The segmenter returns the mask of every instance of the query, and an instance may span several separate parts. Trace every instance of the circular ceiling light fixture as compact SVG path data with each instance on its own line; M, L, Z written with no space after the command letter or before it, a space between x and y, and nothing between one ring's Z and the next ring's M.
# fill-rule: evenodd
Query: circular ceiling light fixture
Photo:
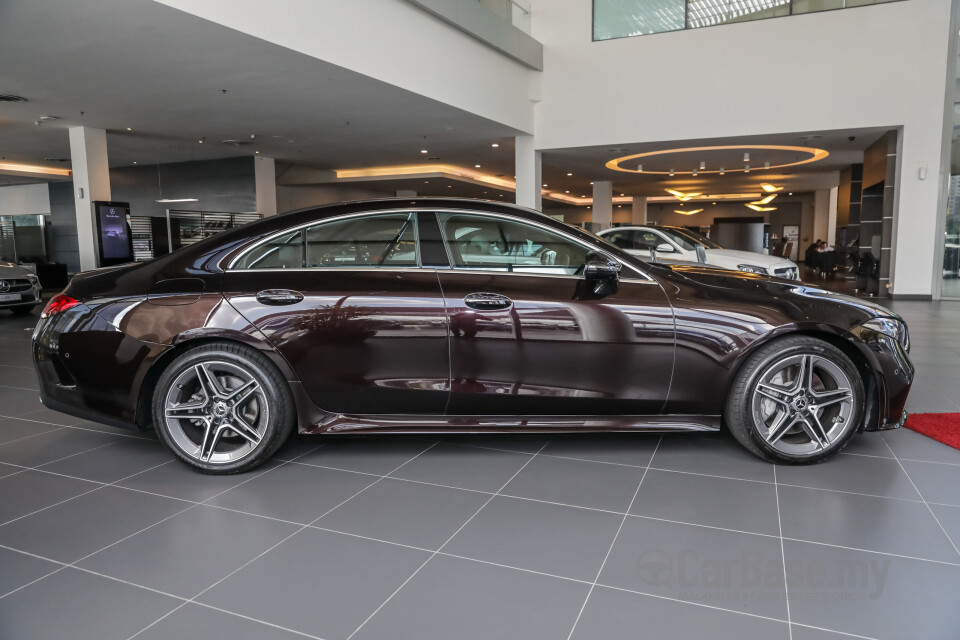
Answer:
M816 162L829 156L829 152L819 148L782 145L722 145L715 146L680 148L659 150L624 156L610 160L604 165L609 169L629 173L640 173L639 166L634 162L642 158L649 158L674 154L738 150L765 151L795 153L800 155L801 159L789 162L771 163L769 170L776 170ZM652 170L648 162L642 173L660 175L692 175L694 171ZM722 168L718 170L698 170L698 173L711 174L722 174L726 172ZM749 172L750 168L732 169L728 172ZM630 169L622 165L630 162L639 169ZM749 158L749 151L744 153L744 158Z

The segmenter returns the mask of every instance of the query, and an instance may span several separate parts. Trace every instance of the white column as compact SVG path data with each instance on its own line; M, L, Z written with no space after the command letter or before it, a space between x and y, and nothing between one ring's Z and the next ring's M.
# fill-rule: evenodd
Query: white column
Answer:
M96 230L91 203L95 201L111 201L111 194L106 135L105 130L85 127L70 127L69 134L80 266L82 272L98 267Z
M595 181L593 187L593 196L592 213L593 222L599 224L599 229L602 230L612 226L612 213L613 206L612 197L612 182L608 181Z
M836 242L836 225L838 198L838 187L832 187L829 191L828 220L827 227L827 232L825 240L829 245L834 246Z
M631 225L643 226L647 224L647 197L643 196L635 196L632 199Z
M265 217L277 215L277 197L276 180L275 159L258 155L254 157L256 200L257 213Z
M535 149L534 136L524 135L515 137L516 204L540 211L542 204L541 192L542 188L542 176L541 153Z
M830 200L831 191L827 189L815 190L814 196L813 209L813 225L811 237L811 241L818 239L829 242L828 235Z

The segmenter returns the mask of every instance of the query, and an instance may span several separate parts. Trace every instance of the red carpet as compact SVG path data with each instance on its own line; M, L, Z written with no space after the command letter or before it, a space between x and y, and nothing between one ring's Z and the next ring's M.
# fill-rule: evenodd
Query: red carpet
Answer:
M923 414L910 414L905 426L919 433L960 450L960 413L925 413Z

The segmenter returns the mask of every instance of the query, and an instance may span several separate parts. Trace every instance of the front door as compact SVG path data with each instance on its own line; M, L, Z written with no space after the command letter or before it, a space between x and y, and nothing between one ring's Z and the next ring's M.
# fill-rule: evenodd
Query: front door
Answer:
M328 221L281 235L245 254L224 277L222 290L229 302L279 350L295 370L312 400L325 411L349 414L386 414L409 413L442 414L449 396L449 370L447 324L436 270L420 268L415 215L407 213L385 213Z
M555 415L654 414L662 411L670 385L674 360L674 321L671 306L658 283L641 275L623 273L616 292L602 297L593 294L581 274L590 247L548 228L512 217L459 213L439 213L438 218L451 260L451 269L439 271L451 332L451 390L449 414Z

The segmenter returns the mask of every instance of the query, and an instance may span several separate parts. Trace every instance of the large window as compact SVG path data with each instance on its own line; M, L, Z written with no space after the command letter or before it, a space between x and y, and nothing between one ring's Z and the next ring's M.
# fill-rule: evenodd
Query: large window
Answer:
M572 275L581 271L586 261L588 249L560 235L536 226L493 217L462 214L440 214L440 222L453 266L459 268L531 273L547 273Z
M898 0L593 0L593 38L598 41L625 37L712 26L716 25L884 3Z

